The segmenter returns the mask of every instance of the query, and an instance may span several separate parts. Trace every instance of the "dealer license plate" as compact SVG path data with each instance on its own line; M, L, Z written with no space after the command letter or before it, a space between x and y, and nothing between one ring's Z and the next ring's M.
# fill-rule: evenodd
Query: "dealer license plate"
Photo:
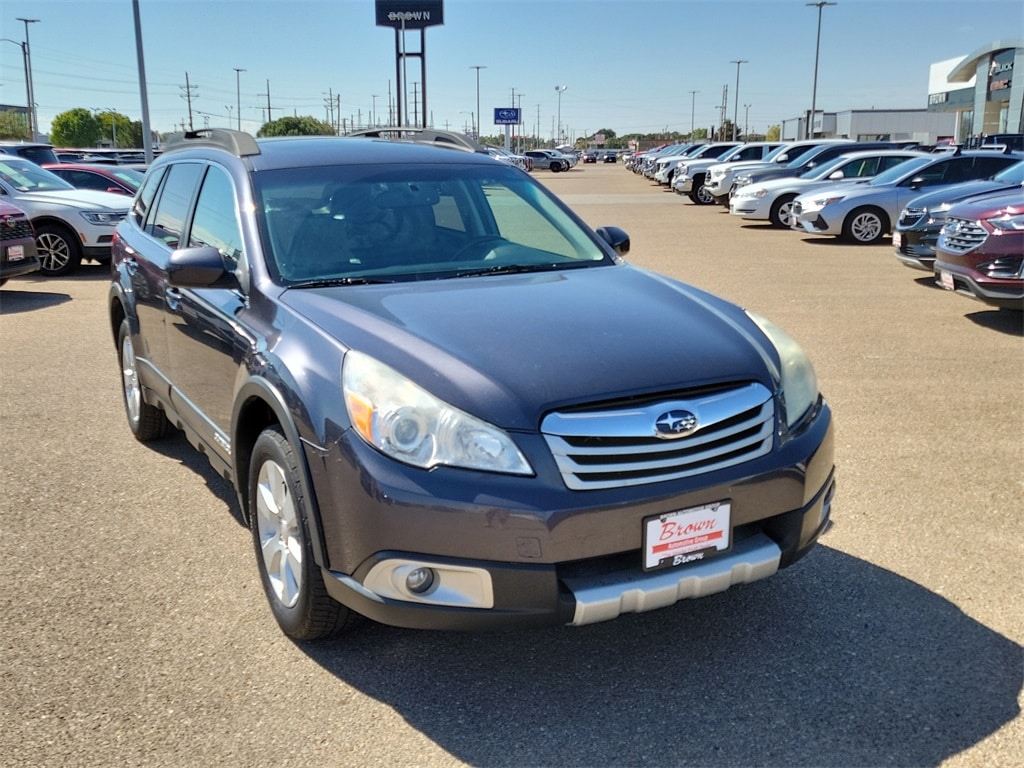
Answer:
M7 257L8 261L18 261L25 258L24 245L15 245L7 247Z
M952 274L944 270L940 270L940 282L942 287L947 290L951 291L955 290L955 286Z
M646 519L644 523L644 570L653 570L703 560L729 550L731 546L731 504L726 500L702 506L668 513Z
M897 249L901 248L902 244L902 235L899 231L892 234L892 245Z

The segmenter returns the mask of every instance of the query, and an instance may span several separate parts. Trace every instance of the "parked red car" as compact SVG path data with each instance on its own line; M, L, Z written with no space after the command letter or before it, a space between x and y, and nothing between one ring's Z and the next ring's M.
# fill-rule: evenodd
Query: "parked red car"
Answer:
M1007 310L1024 311L1024 189L1018 188L1013 191L969 199L950 208L936 247L934 270L936 281L943 288L970 296L992 306Z
M19 208L0 199L0 285L6 283L9 278L37 271L40 267L33 227L26 213Z
M134 196L144 176L143 172L134 168L122 166L96 163L47 163L42 166L78 188L112 192Z

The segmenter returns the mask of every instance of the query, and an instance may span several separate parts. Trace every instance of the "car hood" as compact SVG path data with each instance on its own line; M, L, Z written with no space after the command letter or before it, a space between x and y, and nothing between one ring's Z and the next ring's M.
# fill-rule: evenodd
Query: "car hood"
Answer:
M733 172L740 172L764 169L770 169L778 166L773 162L749 160L751 161L723 162L716 162L715 165L720 165Z
M1010 184L988 180L976 181L960 183L937 192L924 194L911 200L909 204L916 208L925 208L931 210L939 206L958 202L974 196L993 193L1006 190L1022 189L1020 184Z
M131 198L124 195L95 190L56 190L37 192L19 193L15 199L17 205L22 206L42 207L51 206L63 206L85 210L111 210L127 212L131 204Z
M671 393L714 383L758 381L775 392L773 376L777 358L766 338L738 307L696 289L628 265L532 274L477 277L371 286L287 290L281 301L343 345L371 354L450 403L506 429L535 430L543 414L552 409L642 395Z

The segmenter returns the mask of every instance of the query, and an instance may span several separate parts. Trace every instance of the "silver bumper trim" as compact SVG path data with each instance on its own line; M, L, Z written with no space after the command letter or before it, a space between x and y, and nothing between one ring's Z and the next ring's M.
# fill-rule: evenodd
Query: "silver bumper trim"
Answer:
M723 591L737 584L750 583L770 576L777 572L781 556L781 549L765 535L760 534L735 544L732 553L681 568L658 571L638 577L635 573L613 574L599 578L566 579L565 583L574 594L576 601L575 615L570 625L579 626L613 619L624 613L639 613L671 605L683 599L701 597Z

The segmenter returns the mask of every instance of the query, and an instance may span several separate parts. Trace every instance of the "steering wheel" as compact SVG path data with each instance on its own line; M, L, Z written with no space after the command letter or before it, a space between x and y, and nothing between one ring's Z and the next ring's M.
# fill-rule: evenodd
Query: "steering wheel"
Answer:
M450 261L477 260L481 260L489 253L501 246L510 243L505 238L495 235L484 235L475 238L457 250L450 259Z

